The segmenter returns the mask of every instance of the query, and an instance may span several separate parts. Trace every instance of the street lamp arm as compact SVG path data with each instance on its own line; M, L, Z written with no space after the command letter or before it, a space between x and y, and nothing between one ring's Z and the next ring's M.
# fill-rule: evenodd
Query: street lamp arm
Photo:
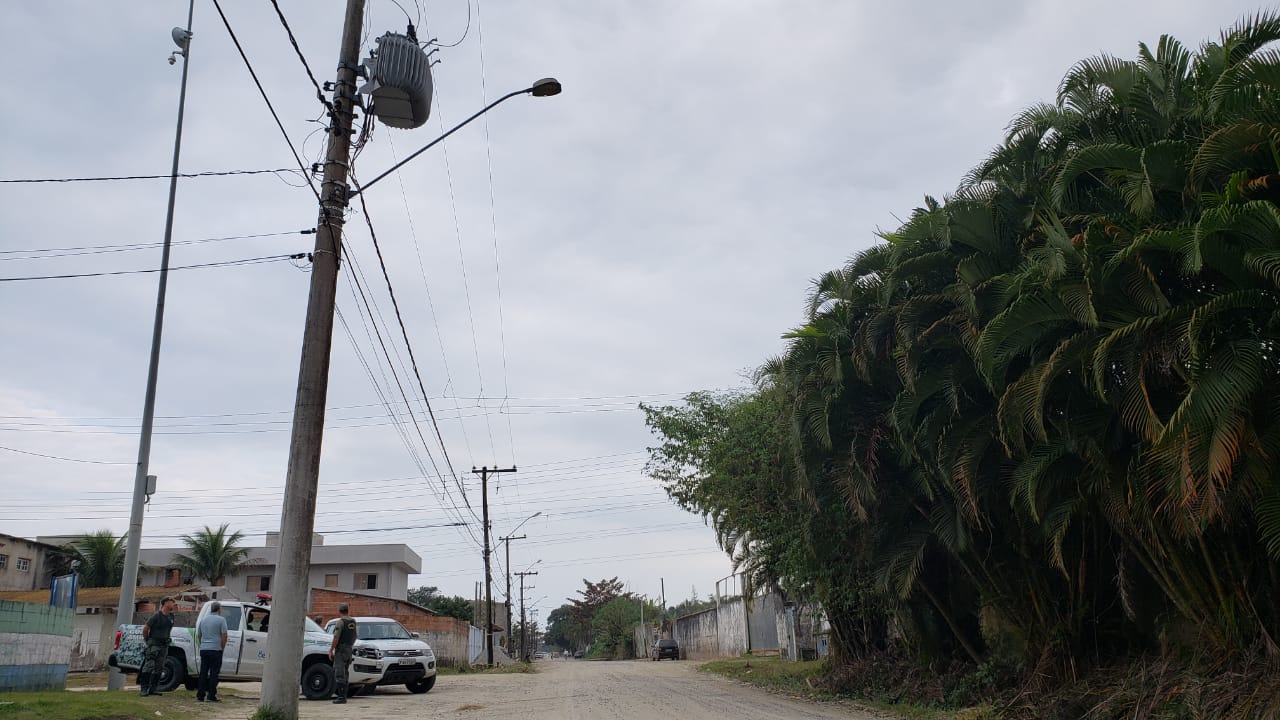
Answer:
M513 97L524 94L538 94L538 83L531 87L511 92L497 99L450 129L442 135L408 156L364 185L358 186L356 192L352 196L359 195L379 181L409 162L421 154L444 140L457 131L498 105Z

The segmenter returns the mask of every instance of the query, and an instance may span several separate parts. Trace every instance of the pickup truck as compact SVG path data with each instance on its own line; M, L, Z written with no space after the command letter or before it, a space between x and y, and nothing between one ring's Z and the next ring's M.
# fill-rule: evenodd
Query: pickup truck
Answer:
M224 651L220 681L261 681L267 658L267 637L271 611L269 605L223 600L221 607L228 626L228 641ZM303 695L310 700L329 698L334 688L333 670L328 655L332 637L308 617L305 623L302 675L300 679ZM171 633L171 642L158 685L160 692L170 691L182 684L189 690L195 690L199 669L199 654L195 628L174 627ZM126 673L136 673L140 668L145 650L141 625L125 624L117 629L114 651L108 659L108 664ZM207 602L200 612L197 622L208 614Z
M378 686L403 685L413 693L428 693L435 684L437 672L436 659L430 646L394 619L380 617L356 617L357 639L353 647L353 658L349 674L349 694L353 696L361 693L372 694ZM327 624L326 628L331 634L337 622L336 618Z

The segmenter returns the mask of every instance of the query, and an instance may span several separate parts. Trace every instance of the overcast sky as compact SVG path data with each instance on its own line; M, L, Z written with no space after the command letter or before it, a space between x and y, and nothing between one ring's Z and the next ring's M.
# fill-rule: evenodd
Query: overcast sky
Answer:
M420 426L443 481L423 449L349 274L342 274L335 333L316 527L330 543L405 542L423 557L423 573L410 581L468 597L482 576L474 466L519 466L490 487L496 536L535 513L511 547L511 569L539 571L526 595L545 614L592 580L617 576L635 592L679 602L695 587L704 597L732 568L700 518L677 509L642 471L650 438L636 403L672 403L691 390L740 387L746 372L782 348L781 334L799 323L809 280L874 242L876 228L891 229L929 194L943 197L996 142L1018 109L1051 96L1073 62L1102 51L1128 57L1168 32L1194 47L1260 5L1196 0L1047 2L579 1L400 0L424 38L441 42L432 119L416 131L377 127L355 167L369 179L498 96L549 75L563 81L562 96L511 100L369 190L369 210L463 500L425 417ZM155 273L0 283L0 532L28 536L126 530L157 284ZM309 275L287 261L170 273L151 466L160 484L144 523L144 547L166 547L200 526L229 522L256 543L278 524ZM0 107L4 179L168 173L182 65L169 66L170 27L186 23L185 1L7 3L0 38L14 66L9 100ZM167 180L0 185L0 278L156 268L164 226ZM314 241L316 200L296 174L194 178L179 182L172 266L305 253ZM210 1L196 1L181 169L186 172L297 167ZM269 1L223 0L223 7L292 139L308 164L323 157L320 105ZM406 392L419 395L359 206L347 224L348 264L366 291ZM333 78L344 4L335 0L280 0L304 54L321 82ZM385 31L405 31L405 14L390 0L369 0L364 51Z

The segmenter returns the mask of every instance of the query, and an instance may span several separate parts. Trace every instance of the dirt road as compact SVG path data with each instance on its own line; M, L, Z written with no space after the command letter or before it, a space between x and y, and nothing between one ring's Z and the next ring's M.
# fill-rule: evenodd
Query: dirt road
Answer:
M442 676L429 694L414 695L399 687L379 689L374 695L354 697L347 705L300 701L300 713L302 720L350 720L354 718L470 718L481 719L516 716L523 720L671 719L686 720L719 720L723 718L773 720L878 720L881 716L838 704L821 704L794 700L696 670L695 662L602 662L551 660L537 662L537 673L523 674ZM226 709L229 718L243 719L252 701L245 695L256 695L257 685L227 684L239 696Z

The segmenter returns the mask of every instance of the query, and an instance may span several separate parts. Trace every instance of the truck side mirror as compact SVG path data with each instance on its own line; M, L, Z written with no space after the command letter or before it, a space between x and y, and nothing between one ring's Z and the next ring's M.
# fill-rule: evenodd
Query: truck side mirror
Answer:
M421 635L417 632L410 632L411 637L414 639L419 639Z

